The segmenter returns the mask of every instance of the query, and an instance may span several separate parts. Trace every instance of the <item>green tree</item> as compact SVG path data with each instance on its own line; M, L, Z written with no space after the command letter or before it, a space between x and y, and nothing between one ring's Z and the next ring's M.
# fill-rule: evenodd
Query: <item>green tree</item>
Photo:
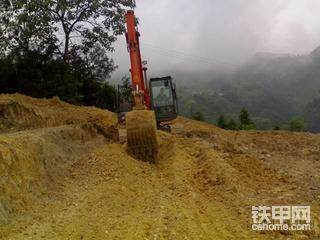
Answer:
M120 101L122 102L127 101L129 102L131 100L132 96L132 85L130 81L130 78L126 76L124 76L121 81L122 81L122 84L120 86Z
M92 49L97 45L102 52L113 50L112 43L116 41L117 37L125 32L125 21L124 17L125 12L128 7L134 7L134 1L130 0L73 0L69 1L61 0L50 0L44 1L38 0L32 1L18 0L2 1L1 6L7 17L2 21L5 25L2 33L17 36L23 34L29 37L29 44L36 43L40 45L44 43L49 39L55 38L59 47L59 53L65 61L68 59L70 50L81 51L84 56L91 58ZM21 38L17 37L11 42L14 46Z
M202 113L200 112L196 112L192 115L192 119L199 121L204 121L204 117Z
M276 125L274 125L273 129L274 131L278 131L282 129L280 127L277 123Z
M304 124L302 120L296 119L294 119L291 121L290 122L289 130L292 132L300 132L304 130Z
M102 86L97 92L95 97L95 101L93 105L94 105L101 108L108 109L114 111L116 107L116 89L112 86L111 86L107 83L106 83L102 85Z
M226 129L227 127L227 122L224 116L225 115L220 115L217 120L216 122L218 127L223 128L221 129Z
M232 119L230 119L227 124L227 129L233 130L237 130L238 128L238 126L236 122Z
M114 88L108 85L106 81L110 74L116 67L112 59L108 58L108 53L113 51L112 43L116 41L117 37L125 32L124 14L127 8L134 7L134 1L130 0L123 1L119 0L73 0L69 1L61 0L32 1L20 0L0 1L0 56L1 60L0 75L1 92L18 92L37 97L51 97L55 95L68 102L112 108L114 104Z
M254 129L255 127L254 123L253 122L250 117L249 113L248 112L245 108L241 108L243 109L240 111L239 117L240 125L241 129L245 130Z

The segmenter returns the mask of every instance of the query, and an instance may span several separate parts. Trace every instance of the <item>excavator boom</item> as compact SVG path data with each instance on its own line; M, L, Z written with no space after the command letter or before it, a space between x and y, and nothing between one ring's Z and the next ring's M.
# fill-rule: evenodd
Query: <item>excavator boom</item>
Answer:
M137 31L136 20L133 10L129 10L126 15L126 20L127 30L126 35L128 50L130 54L132 88L133 110L126 114L127 145L127 146L130 153L139 159L154 162L157 157L159 149L159 143L157 133L157 128L156 119L154 111L151 111L150 100L150 94L147 85L147 81L144 81L144 79L139 40L140 33Z
M130 68L133 90L134 90L133 95L136 106L140 104L145 106L150 111L150 96L149 91L147 87L147 79L144 80L140 46L139 40L140 34L137 29L136 24L136 19L133 11L129 10L126 15L127 31L126 36L128 49L130 56L131 70ZM141 97L141 99L138 98Z
M136 28L136 21L134 13L132 10L128 11L126 16L127 28L127 33L126 35L129 53L130 53L131 71L132 83L135 89L141 90L144 91L145 89L143 78L142 62L141 57L140 47L139 40L139 33Z

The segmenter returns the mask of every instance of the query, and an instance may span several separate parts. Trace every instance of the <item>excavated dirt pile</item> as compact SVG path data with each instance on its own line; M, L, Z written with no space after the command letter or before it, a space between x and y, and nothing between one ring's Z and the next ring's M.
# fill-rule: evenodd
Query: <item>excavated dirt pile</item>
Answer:
M21 95L16 94L14 95L0 95L0 102L0 146L0 223L7 223L11 214L16 214L31 206L34 200L46 194L49 188L54 187L54 182L68 173L67 167L86 153L100 145L104 144L108 139L116 138L116 117L113 113L94 108L82 108L67 104L56 98L50 100L44 99L35 99Z
M67 104L57 99L45 100L34 99L19 95L1 95L0 99L1 119L0 152L0 239L78 239L135 239L139 240L174 239L229 239L320 239L320 135L304 133L245 131L226 131L207 124L180 117L172 123L172 133L158 132L160 144L159 159L155 165L134 159L126 152L126 144L119 141L115 132L116 116L110 112L93 108L78 107ZM251 206L311 206L311 231L268 231L258 232L251 229L252 219Z
M63 102L57 97L50 99L36 99L18 94L11 95L9 94L2 94L0 97L0 132L4 133L24 130L44 128L66 125L77 124L85 124L90 123L108 128L115 125L116 120L116 115L110 112L93 107L79 107Z

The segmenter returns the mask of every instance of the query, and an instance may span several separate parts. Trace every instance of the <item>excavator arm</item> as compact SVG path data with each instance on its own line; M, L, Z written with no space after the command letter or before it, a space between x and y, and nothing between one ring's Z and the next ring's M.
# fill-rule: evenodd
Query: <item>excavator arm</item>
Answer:
M136 19L133 11L129 10L126 15L127 31L126 36L128 49L130 56L131 70L130 68L133 90L133 94L134 104L137 108L140 105L144 105L150 111L150 95L147 86L147 79L144 79L142 63L141 55L140 46L139 40L140 34L137 29L136 24Z
M128 51L130 55L132 88L133 110L126 114L127 146L129 152L137 158L143 160L152 162L156 161L159 149L159 142L157 134L157 128L156 119L154 111L151 111L150 100L150 94L147 85L147 81L144 77L141 56L139 40L140 35L136 26L136 19L133 11L129 10L126 15L126 20L127 30L126 35Z

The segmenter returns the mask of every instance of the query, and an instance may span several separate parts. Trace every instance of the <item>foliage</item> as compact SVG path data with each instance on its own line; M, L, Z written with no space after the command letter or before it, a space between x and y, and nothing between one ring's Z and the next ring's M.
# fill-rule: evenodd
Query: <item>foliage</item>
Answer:
M196 112L192 115L192 119L199 121L204 121L204 117L202 113L200 112Z
M225 115L220 115L218 119L217 120L217 126L223 129L226 129L227 127L227 122L224 116Z
M240 124L240 128L244 130L254 129L255 127L255 126L249 115L249 114L245 108L242 108L241 112L240 110L239 118Z
M232 119L230 119L227 125L227 129L232 130L238 130L238 126L236 122Z
M296 119L294 119L291 121L290 122L289 130L292 132L300 132L304 130L304 124L302 120Z
M218 119L217 120L217 126L223 129L226 129L227 127L227 122L224 116L225 115L220 115Z
M274 125L273 129L274 131L278 131L281 130L280 126L278 125Z
M107 0L73 0L69 1L61 0L54 1L50 0L42 1L38 0L32 1L20 0L0 1L0 80L1 92L7 93L18 92L37 97L51 97L55 95L66 101L78 104L93 105L105 108L113 109L115 104L115 89L106 82L111 73L116 67L112 59L108 58L108 53L113 51L112 43L125 31L124 16L125 10L129 7L135 7L132 0L117 0L113 1Z
M119 85L120 102L130 102L132 98L132 85L129 77L125 76L124 76L121 81L122 82L120 86Z
M115 102L116 96L116 91L114 87L109 85L108 83L104 83L101 88L97 91L96 95L95 95L93 104L90 104L101 108L105 108L110 110L115 111L116 107L116 100Z
M4 22L6 29L4 33L14 37L11 45L18 45L23 34L24 40L28 40L28 42L39 46L49 40L54 39L59 47L59 52L64 59L68 59L70 50L80 51L85 57L90 57L90 52L95 46L100 46L100 50L113 51L112 43L116 40L117 36L123 34L125 30L124 23L124 16L126 8L134 6L134 2L129 0L73 0L69 1L61 0L51 0L43 1L37 0L33 1L19 0L3 1L2 6L7 16Z
M220 115L218 119L217 120L217 126L223 129L234 130L238 130L238 124L232 119L227 120L224 116L225 115Z
M289 129L288 123L296 117L304 121L304 130L315 132L320 132L320 83L319 79L320 73L320 46L308 55L272 55L255 57L245 65L236 70L231 74L208 71L197 74L185 71L176 73L175 78L178 85L179 97L180 113L186 116L190 116L190 103L192 103L193 109L199 110L204 113L208 122L215 123L221 113L227 118L238 118L239 111L243 106L249 111L257 129L272 130L275 124L279 125L281 129Z

